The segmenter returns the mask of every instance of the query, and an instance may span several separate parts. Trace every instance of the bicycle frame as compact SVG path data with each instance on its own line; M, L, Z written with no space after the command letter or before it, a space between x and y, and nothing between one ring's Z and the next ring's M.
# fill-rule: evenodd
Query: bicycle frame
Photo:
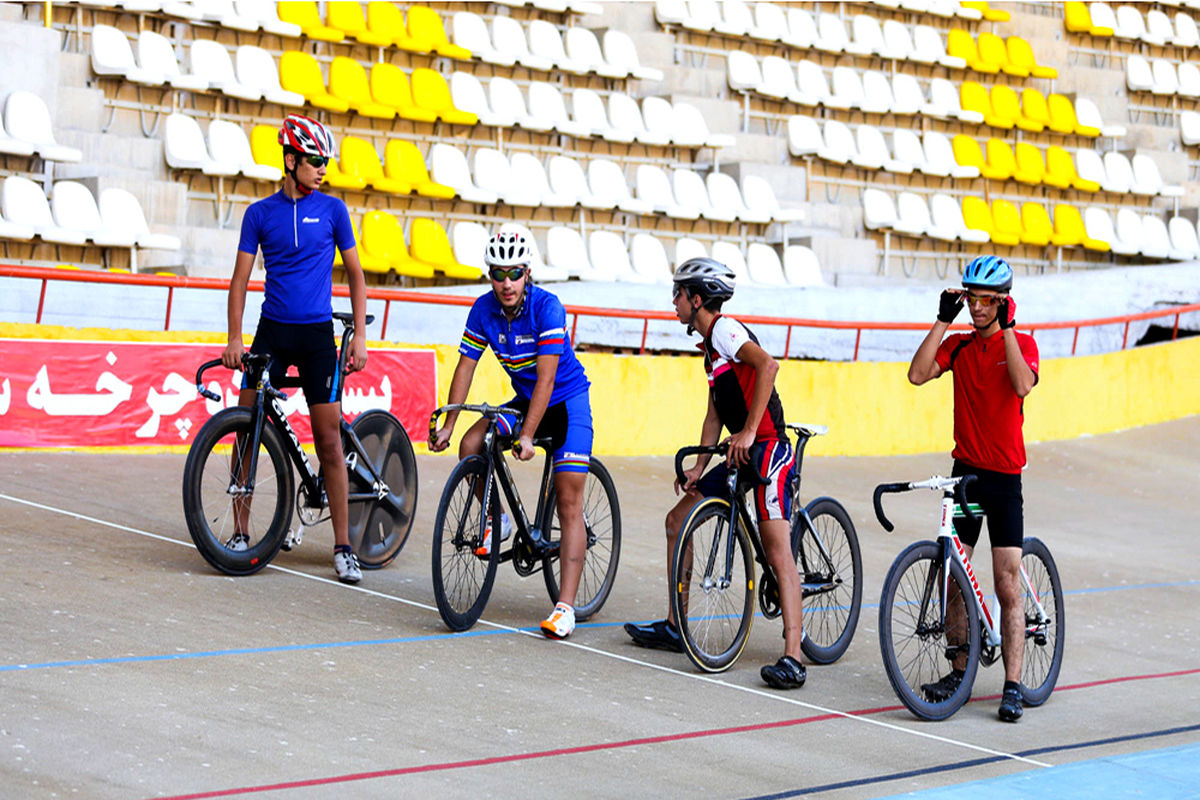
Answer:
M488 468L484 491L484 509L489 505L493 482L497 483L514 515L515 535L533 541L541 539L546 516L551 483L551 460L548 456L544 462L534 519L531 523L515 485L515 481L508 463L504 457L500 439L496 430L496 420L492 418L484 437L484 448L487 453ZM516 550L515 545L507 550L501 550L499 557L501 562L515 559Z

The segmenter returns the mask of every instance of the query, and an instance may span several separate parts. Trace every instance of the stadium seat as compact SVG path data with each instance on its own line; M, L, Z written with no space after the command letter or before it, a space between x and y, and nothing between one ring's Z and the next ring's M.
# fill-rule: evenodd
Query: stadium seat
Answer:
M993 200L991 208L994 228L991 232L992 242L997 244L1015 246L1021 243L1023 236L1020 213L1015 205L1010 201L1000 198Z
M959 166L976 168L983 177L992 180L1005 180L1011 176L1012 165L1005 163L993 163L992 158L985 158L984 151L975 139L964 134L958 134L953 137L952 143L955 161ZM994 139L990 139L987 144L989 157L993 149L993 142L1000 146L1007 147L1004 143ZM1012 161L1012 155L1010 150L1008 156L1008 161Z
M869 230L890 229L895 223L897 219L897 213L894 202L889 194L879 189L873 188L865 188L862 193L863 215L864 226Z
M271 167L277 170L282 176L283 165L282 149L278 141L279 128L274 125L259 124L253 127L249 139L249 144L254 162L262 166Z
M882 24L883 48L882 56L887 59L904 60L909 60L913 57L914 45L913 38L907 25L895 19L885 19Z
M1131 208L1125 207L1117 210L1115 222L1117 241L1113 242L1113 251L1119 255L1135 255L1141 253L1145 245L1145 234L1142 217L1137 211Z
M1072 102L1067 97L1058 93L1051 93L1047 98L1050 117L1049 128L1056 132L1066 134L1075 134L1079 125ZM1095 133L1084 132L1080 135L1098 136L1100 130L1096 129Z
M487 244L489 240L489 234L487 228L480 223L468 221L459 221L454 224L450 232L452 243L453 258L459 263L477 268L481 275L486 271L485 254ZM534 274L535 280L545 280L543 276Z
M302 36L303 31L299 25L281 20L278 15L277 3L272 0L235 0L234 4L237 12L243 16L254 19L264 32L277 35L282 37L295 38Z
M277 3L279 18L283 21L299 26L304 36L318 41L339 42L345 38L345 34L341 31L325 25L321 18L316 2L302 2L295 0Z
M1114 34L1117 38L1133 40L1144 40L1147 34L1145 21L1140 10L1133 5L1121 5L1116 8L1116 16L1117 24L1114 29Z
M1135 153L1131 159L1132 173L1134 192L1138 194L1155 194L1168 197L1181 197L1185 194L1183 186L1166 184L1162 178L1156 163L1149 155L1142 153ZM1143 190L1138 191L1139 185Z
M498 16L493 18L491 24L493 45L522 66L532 70L551 72L555 66L552 60L534 55L530 51L524 30L520 22L509 17Z
M195 118L176 111L166 117L164 129L164 153L167 164L171 169L200 170L205 174L212 176L233 176L239 173L238 164L231 162L218 162L213 159L209 151L199 124Z
M1126 87L1132 91L1153 91L1155 84L1154 74L1149 60L1138 54L1127 54L1125 64Z
M1045 246L1049 244L1053 232L1053 228L1049 214L1044 206L1039 202L1029 202L1022 203L1020 213L1021 237L1021 243L1039 246Z
M384 173L388 177L409 185L420 195L440 199L448 199L454 197L457 193L454 187L438 183L431 179L422 154L413 142L402 139L389 139L384 149Z
M715 170L708 173L705 182L711 204L720 211L733 214L742 222L754 224L767 224L771 222L771 215L766 210L749 208L744 201L736 181L729 175Z
M445 31L441 18L435 10L425 5L408 5L406 12L407 31L413 47L423 52L434 52L439 55L458 60L470 60L472 56L470 51L450 42Z
M716 241L712 247L712 258L724 264L733 272L738 283L742 285L751 283L745 257L739 245L726 241Z
M978 11L982 19L993 22L1006 22L1010 20L1011 16L1009 12L1005 10L990 7L988 0L960 0L959 5L959 14L965 18L980 18L973 15L967 17L965 12L974 11Z
M1200 67L1193 63L1183 62L1178 65L1178 84L1177 93L1184 97L1193 98L1200 97Z
M87 187L77 181L61 180L54 183L51 189L50 204L53 221L59 228L83 232L88 240L101 247L133 247L136 243L136 237L127 230L106 228L103 224L95 198Z
M494 76L488 83L488 103L494 114L502 115L506 120L511 119L510 125L517 125L527 130L546 132L553 130L554 124L552 119L534 116L528 110L520 88L512 79L502 76Z
M572 118L569 124L583 136L601 136L607 141L630 143L634 141L639 132L636 128L618 126L614 121L611 125L605 109L604 102L600 95L593 89L579 87L572 92ZM534 90L531 86L531 98Z
M367 27L372 32L388 38L394 46L406 51L427 54L432 51L433 43L428 39L417 40L410 35L408 25L399 6L394 3L381 0L371 0L367 4Z
M361 220L356 223L352 217L351 222L355 240L355 251L360 265L364 273L369 273L387 275L390 271L390 264L383 258L367 251L362 245ZM335 248L333 263L334 267L345 267L341 251Z
M1082 148L1075 153L1077 172L1081 180L1086 181L1096 186L1095 192L1103 189L1107 190L1108 180L1102 156L1097 151Z
M419 108L435 112L440 120L451 124L474 125L478 123L478 117L474 114L462 111L454 107L449 88L444 78L432 68L421 67L414 70L411 77L411 85L414 103ZM412 7L409 12L410 16L421 7Z
M432 265L434 269L450 278L465 280L479 280L482 276L482 271L477 267L458 262L455 258L447 235L441 224L429 218L419 217L411 220L410 237L410 252L414 259Z
M1087 240L1103 243L1109 251L1124 255L1136 254L1136 249L1131 251L1120 244L1111 218L1105 208L1089 207L1084 210L1083 219L1086 235L1085 246ZM1098 247L1094 246L1088 249L1104 250Z
M1154 187L1142 184L1135 181L1130 160L1123 154L1116 151L1105 153L1103 158L1106 180L1103 185L1106 191L1121 194L1131 193L1144 196L1151 196L1155 194Z
M260 92L264 101L291 107L302 107L305 102L304 96L298 92L286 91L281 87L278 69L272 56L263 48L253 45L240 45L235 52L235 69L236 77L239 82Z
M50 207L42 187L27 178L17 175L9 175L3 179L3 185L0 189L0 212L5 220L15 226L12 230L19 232L32 229L34 235L48 243L84 246L88 239L86 231L63 227L55 223Z
M921 113L926 104L924 96L917 79L913 75L906 73L898 73L892 77L892 112L901 115L913 115Z
M117 235L127 233L133 236L138 247L149 249L179 250L182 242L173 235L152 233L146 221L141 205L135 196L127 190L116 188L108 188L101 191L98 200L98 204L103 227Z
M965 69L967 65L966 59L960 56L950 54L938 31L927 25L918 25L913 28L913 49L909 59L926 64L938 64L954 69Z
M923 114L945 119L957 119L964 122L975 124L983 123L985 119L984 111L974 109L965 109L960 102L960 90L945 78L931 78L929 100L922 109ZM983 95L971 95L980 102L987 97L985 89ZM988 107L990 113L990 98Z
M1195 21L1188 13L1181 11L1176 13L1174 21L1174 35L1172 41L1177 47L1192 48L1200 47L1200 32Z
M1113 37L1116 32L1117 24L1116 17L1111 7L1106 2L1089 2L1087 8L1091 27L1089 31L1092 36L1107 37Z
M935 194L930 200L930 208L933 227L947 231L954 231L957 238L963 241L974 243L986 242L990 239L988 231L968 228L965 223L961 209L957 200L952 196L945 194Z
M365 189L367 184L365 179L359 176L345 173L340 169L336 158L331 158L327 165L324 184L333 188L357 191Z
M1086 3L1076 0L1068 0L1064 5L1064 19L1066 29L1070 32L1092 35L1092 21ZM1108 35L1112 35L1110 30Z
M144 70L152 74L160 74L168 85L180 89L191 91L205 91L209 88L207 81L194 75L182 73L174 48L170 41L162 35L149 30L144 30L138 35L137 42L138 62Z
M587 138L602 131L594 130L592 125L578 122L568 115L563 97L557 86L546 82L536 81L529 84L529 114L543 124L549 124L550 128L564 134L579 138ZM603 103L596 95L596 102L601 104L599 113L603 114ZM602 125L605 132L609 129L605 120ZM632 134L628 140L632 142Z
M661 284L671 284L672 276L669 262L664 245L659 238L649 233L641 232L633 235L630 246L630 258L633 271L644 279Z
M825 106L841 110L856 109L861 108L864 98L864 93L861 77L856 69L846 66L834 66L831 75L831 95L823 101Z
M1047 148L1046 155L1046 164L1047 170L1043 180L1047 184L1062 189L1072 188L1092 192L1099 191L1100 186L1097 182L1083 179L1078 174L1070 154L1063 147L1056 145L1052 145Z
M796 64L796 83L798 94L796 102L810 106L823 105L828 104L831 94L828 81L821 66L815 62L804 58Z
M1151 63L1151 68L1153 79L1151 90L1153 94L1161 96L1171 96L1177 93L1179 88L1178 74L1175 65L1171 62L1164 59L1154 59Z
M948 31L946 45L946 54L963 60L968 68L974 71L989 74L996 74L1000 72L1001 64L986 61L981 57L975 41L969 32L960 28L953 28Z
M673 263L676 268L691 258L700 257L706 257L710 254L704 244L697 240L689 237L682 237L676 240L673 259Z
M410 253L400 221L393 215L383 210L373 210L365 213L362 220L362 235L359 250L374 259L383 261L399 275L416 278L429 279L434 277L434 267L429 263L415 259Z
M630 72L625 64L613 64L608 61L602 51L600 41L592 30L582 26L572 26L565 31L563 42L567 58L573 61L586 73L593 73L603 78L622 79L628 77Z
M785 44L801 49L809 49L815 47L819 36L816 23L808 9L790 7L786 9L787 31L783 40Z
M465 202L490 205L499 201L499 195L494 192L481 189L472 181L466 155L454 145L443 142L437 142L432 145L430 156L431 179L438 184L452 187L457 195Z
M1119 125L1107 124L1102 120L1099 110L1093 101L1084 97L1077 97L1074 106L1074 111L1076 115L1076 132L1082 135L1113 137L1120 138L1126 134L1126 127Z
M486 92L479 80L472 72L456 71L451 74L449 83L452 101L455 107L463 111L475 114L481 124L492 126L509 127L516 125L516 118L494 112L490 106Z
M0 153L21 156L29 156L33 155L35 148L34 143L18 139L10 135L3 124L3 115L0 115Z
M931 130L924 133L923 140L923 146L926 162L926 173L936 175L948 175L955 178L968 179L979 177L981 173L981 167L977 164L960 164L954 151L952 143L943 133ZM967 151L968 156L973 157L973 153ZM978 149L977 142L974 147Z
M1188 110L1181 110L1179 118L1181 141L1186 145L1193 145L1200 144L1200 112Z
M1189 219L1179 216L1172 216L1167 225L1171 246L1179 254L1181 259L1191 260L1200 258L1200 238L1198 238L1196 229Z
M546 264L571 276L585 280L599 278L588 257L587 248L581 234L574 229L561 226L553 226L546 233Z
M832 53L849 52L850 41L842 17L834 13L822 11L817 14L817 23L818 37L814 44L817 49Z
M567 55L562 36L555 25L544 19L533 19L528 22L528 45L531 54L552 62L554 69L577 75L587 75L588 67Z
M248 139L241 126L228 120L217 119L210 121L208 131L208 148L213 161L221 163L230 163L236 166L238 173L252 179L276 182L282 179L282 170L269 166L260 165L254 160Z
M410 193L413 187L403 180L387 176L374 145L363 139L352 136L344 136L341 142L338 163L339 170L349 176L360 178L371 188L383 192L402 195Z
M366 71L357 60L343 56L335 56L329 67L329 94L347 103L349 109L360 115L372 118L390 120L396 116L397 111L395 107L379 103L372 99Z
M1022 140L1015 145L1015 166L1012 177L1019 182L1031 185L1038 185L1043 183L1046 172L1046 165L1042 152L1037 146Z
M636 283L652 283L654 278L635 272L628 252L620 234L605 230L594 230L588 236L588 257L596 272L595 277L603 280Z
M788 284L794 287L802 287L823 286L827 285L821 274L817 256L811 248L800 245L788 245L784 251L782 262L784 275Z
M1030 72L1029 67L1013 63L1009 60L1008 49L1004 40L995 34L984 30L979 35L976 43L980 60L987 64L998 66L1002 73L1016 77L1024 78L1029 76Z
M82 160L82 151L76 148L59 144L54 135L49 111L45 103L39 95L25 90L15 90L10 93L4 103L4 127L11 138L21 142L32 144L34 151L46 161L65 162L75 163Z
M881 55L884 48L883 37L880 21L875 17L868 14L855 14L851 19L851 37L845 46L846 52L855 55L866 57L874 55Z
M686 147L701 147L718 148L735 145L737 139L732 135L713 132L709 129L704 117L695 105L677 100L672 107L672 141ZM647 102L654 98L646 98Z
M726 53L726 77L728 85L733 91L743 93L758 92L769 96L786 98L786 95L778 95L772 88L765 85L756 57L750 53L740 50L734 50Z
M414 99L411 83L408 76L399 67L387 62L373 64L369 77L369 85L374 102L395 108L400 118L424 122L435 122L439 115L435 109L419 107Z
M744 174L741 181L742 196L747 208L765 215L769 219L778 222L787 222L803 220L807 215L802 208L782 208L770 184L764 178L750 174Z
M93 71L98 75L117 76L132 82L148 86L162 86L167 78L164 73L139 67L134 58L133 50L125 34L118 29L107 25L100 24L93 26L91 34L91 62Z
M894 99L892 94L891 81L882 72L875 70L867 70L862 74L863 92L863 97L859 106L864 113L886 114L892 112L894 104Z
M855 146L856 152L852 159L853 163L866 169L883 169L889 172L901 174L910 174L913 170L912 165L892 158L888 150L882 131L871 125L862 122L855 131Z
M541 205L541 199L530 186L518 182L513 179L511 165L506 155L497 149L488 147L476 149L472 157L472 174L475 182L482 190L494 193L507 205L514 206L535 207Z
M995 113L991 100L991 96L986 87L976 81L964 81L960 87L960 97L961 105L964 110L977 112L981 116L984 123L990 126L1008 129L1012 129L1015 125L1015 120L1010 117L1001 116Z
M1014 35L1008 37L1005 43L1010 68L1014 67L1025 71L1025 73L1035 78L1042 78L1053 79L1058 77L1058 70L1053 67L1039 64L1028 41L1019 36ZM1019 74L1014 71L1008 74Z
M377 47L387 47L393 45L393 37L384 32L374 31L369 28L363 7L359 2L344 0L330 0L326 4L326 21L329 27L342 32L345 36L353 39L361 44Z
M215 41L205 40L194 40L189 49L190 69L194 76L207 82L210 88L236 98L256 102L262 98L262 91L237 80L232 60L225 46Z
M787 282L784 277L782 265L779 255L773 247L761 242L752 242L747 246L746 259L748 275L752 283L764 286L786 286Z
M900 192L895 201L895 218L892 224L893 229L898 233L915 237L925 237L932 226L927 205L921 196L911 192Z
M663 80L664 74L661 70L641 64L633 41L628 34L610 27L604 34L602 41L602 47L605 60L616 69L624 69L627 73L640 80L659 81Z
M1077 209L1067 204L1057 204L1054 208L1054 224L1050 239L1051 245L1068 247L1073 246L1082 246L1087 236L1081 217ZM1091 248L1103 251L1108 251L1108 245L1094 240L1090 240L1101 246Z
M613 92L608 99L608 118L613 129L631 132L635 141L646 144L661 145L667 145L670 141L669 133L652 133L647 130L642 117L642 113L635 99L623 92Z
M892 132L892 153L895 160L902 163L913 170L932 175L948 176L950 171L940 172L936 166L931 169L926 159L920 139L915 131L907 128L898 128Z
M635 195L641 201L652 204L655 213L661 213L673 218L694 220L699 218L700 211L698 206L679 203L674 195L668 175L660 167L650 164L640 164L637 168L635 178Z
M552 191L563 198L574 198L575 203L587 208L600 209L605 207L604 202L592 196L582 165L570 156L556 155L551 157L547 165L547 173Z
M823 138L825 146L818 154L822 159L841 164L849 164L856 155L855 137L847 125L839 120L827 119L823 129Z
M651 203L634 198L631 193L622 168L616 162L606 158L592 158L588 163L587 169L588 185L594 202L605 208L616 208L629 213L640 215L652 214L654 209Z
M788 148L791 155L798 157L818 155L825 147L820 128L816 120L807 116L793 115L787 119L787 134Z
M1023 115L1017 93L1011 88L1004 85L996 85L991 90L990 97L994 115L1007 121L1011 120L1014 125L1021 130L1038 133L1044 129L1044 123L1029 119Z
M691 169L680 167L673 169L671 174L672 186L676 198L687 198L689 202L697 205L700 210L701 216L707 219L725 222L735 222L736 214L725 209L714 206L709 195L705 181L698 173Z
M510 167L513 180L525 186L527 191L538 197L540 206L550 208L563 208L575 206L577 197L556 194L550 186L546 170L540 159L534 154L526 152L514 152L510 159Z
M349 110L349 101L334 96L327 91L319 64L313 56L300 51L286 51L281 54L280 65L280 84L284 90L302 95L306 102L318 108L343 114Z
M454 44L471 52L473 56L487 63L509 67L515 65L515 58L511 53L503 52L493 46L486 22L479 15L472 11L456 11L451 18L452 32L452 40Z
M1036 130L1043 130L1050 125L1050 114L1047 99L1040 91L1031 87L1027 87L1021 90L1020 99L1020 108L1021 116L1028 122L1041 127Z
M986 201L979 197L969 195L962 198L962 216L965 224L968 229L984 233L989 237L987 238L999 244L1004 242L995 241L995 226L992 216L992 212ZM1013 240L1012 245L1018 242Z
M1188 257L1184 251L1177 250L1172 246L1169 233L1165 222L1159 216L1152 214L1146 214L1141 217L1143 237L1143 243L1141 249L1142 254L1149 258L1166 259L1179 261Z

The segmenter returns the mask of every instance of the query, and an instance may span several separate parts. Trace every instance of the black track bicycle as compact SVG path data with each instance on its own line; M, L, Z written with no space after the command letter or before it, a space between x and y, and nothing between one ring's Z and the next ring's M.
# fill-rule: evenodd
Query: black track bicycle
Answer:
M203 425L190 448L183 473L183 504L188 530L199 552L214 568L231 575L250 575L266 567L281 549L290 550L301 542L303 529L328 519L323 473L314 470L286 418L281 403L287 396L269 382L271 355L245 353L242 365L256 391L254 405L223 408ZM389 412L376 409L360 414L351 425L341 419L344 455L349 478L349 540L364 569L383 568L397 556L407 540L415 514L418 488L415 455L409 438L400 422ZM349 343L354 333L353 315L339 312L332 315L344 325L337 368L344 376ZM201 364L196 376L197 391L209 400L221 403L221 396L203 385L204 372L223 363L218 359ZM289 377L281 382L283 388L300 386L298 378ZM292 465L301 477L298 491L295 486ZM301 524L292 530L293 506Z
M757 589L758 604L765 618L776 618L782 613L776 579L767 561L755 518L747 505L746 494L762 477L739 470L730 470L727 495L705 498L692 510L681 528L672 561L671 602L687 655L698 668L708 672L726 671L736 662L747 641L754 616L756 561L763 571ZM826 433L825 426L788 424L797 435L795 476L792 488L791 546L802 583L804 628L803 653L816 664L831 664L843 655L853 637L861 611L862 565L856 530L845 508L834 498L820 497L803 506L799 499L801 466L805 446L812 436ZM683 483L683 459L696 454L726 455L727 444L685 447L677 452L675 460L676 477Z
M516 430L523 415L515 409L487 405L451 404L436 409L430 419L430 437L436 432L438 417L451 410L479 413L489 421L484 437L484 453L463 458L448 477L437 512L432 543L432 580L437 607L445 624L453 631L464 631L475 625L487 604L499 563L511 561L516 572L524 578L541 569L550 601L557 602L561 576L558 554L562 528L558 520L549 439L535 438L533 444L547 451L533 519L528 517L503 452L515 442L515 434L505 436L496 425L501 415L517 420ZM621 541L621 519L617 493L609 472L597 458L591 457L583 494L583 511L587 540L587 549L574 611L577 621L587 620L601 609L611 592L617 572ZM511 544L505 549L499 530L502 508L510 510L514 530ZM485 553L480 552L491 524L496 528Z

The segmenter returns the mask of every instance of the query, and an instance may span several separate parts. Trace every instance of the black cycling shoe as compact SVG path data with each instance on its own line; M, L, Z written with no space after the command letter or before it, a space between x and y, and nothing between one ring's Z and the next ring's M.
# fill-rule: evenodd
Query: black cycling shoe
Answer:
M942 702L950 698L958 689L962 682L965 673L957 670L953 670L936 682L921 685L921 689L925 696L927 701L935 703Z
M642 647L662 649L677 652L683 652L683 645L681 635L666 619L646 624L625 623L623 627L625 631L632 639L634 643Z
M1019 688L1006 688L1003 693L998 715L1002 721L1011 722L1017 722L1021 717L1023 713L1023 703L1021 694Z
M760 671L760 675L764 682L772 688L781 690L801 688L804 684L806 679L806 669L801 663L792 657L785 655L778 660L774 665L763 666Z

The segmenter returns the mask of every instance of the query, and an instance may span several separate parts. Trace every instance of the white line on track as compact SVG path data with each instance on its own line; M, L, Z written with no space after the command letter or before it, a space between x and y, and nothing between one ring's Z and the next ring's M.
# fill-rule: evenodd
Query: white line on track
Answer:
M694 680L811 710L823 714L827 714L897 732L1020 762L1040 767L1052 767L1048 763L964 741L944 737L892 723L821 706L781 694L735 684L703 674L684 671L574 642L564 640L558 643L578 650L684 678ZM1 493L0 499L160 541L194 548L193 543ZM427 611L437 611L437 607L362 587L343 584L335 580L275 565L270 563L267 568L290 575L396 602ZM541 640L542 634L486 620L481 618L479 624L492 628Z

